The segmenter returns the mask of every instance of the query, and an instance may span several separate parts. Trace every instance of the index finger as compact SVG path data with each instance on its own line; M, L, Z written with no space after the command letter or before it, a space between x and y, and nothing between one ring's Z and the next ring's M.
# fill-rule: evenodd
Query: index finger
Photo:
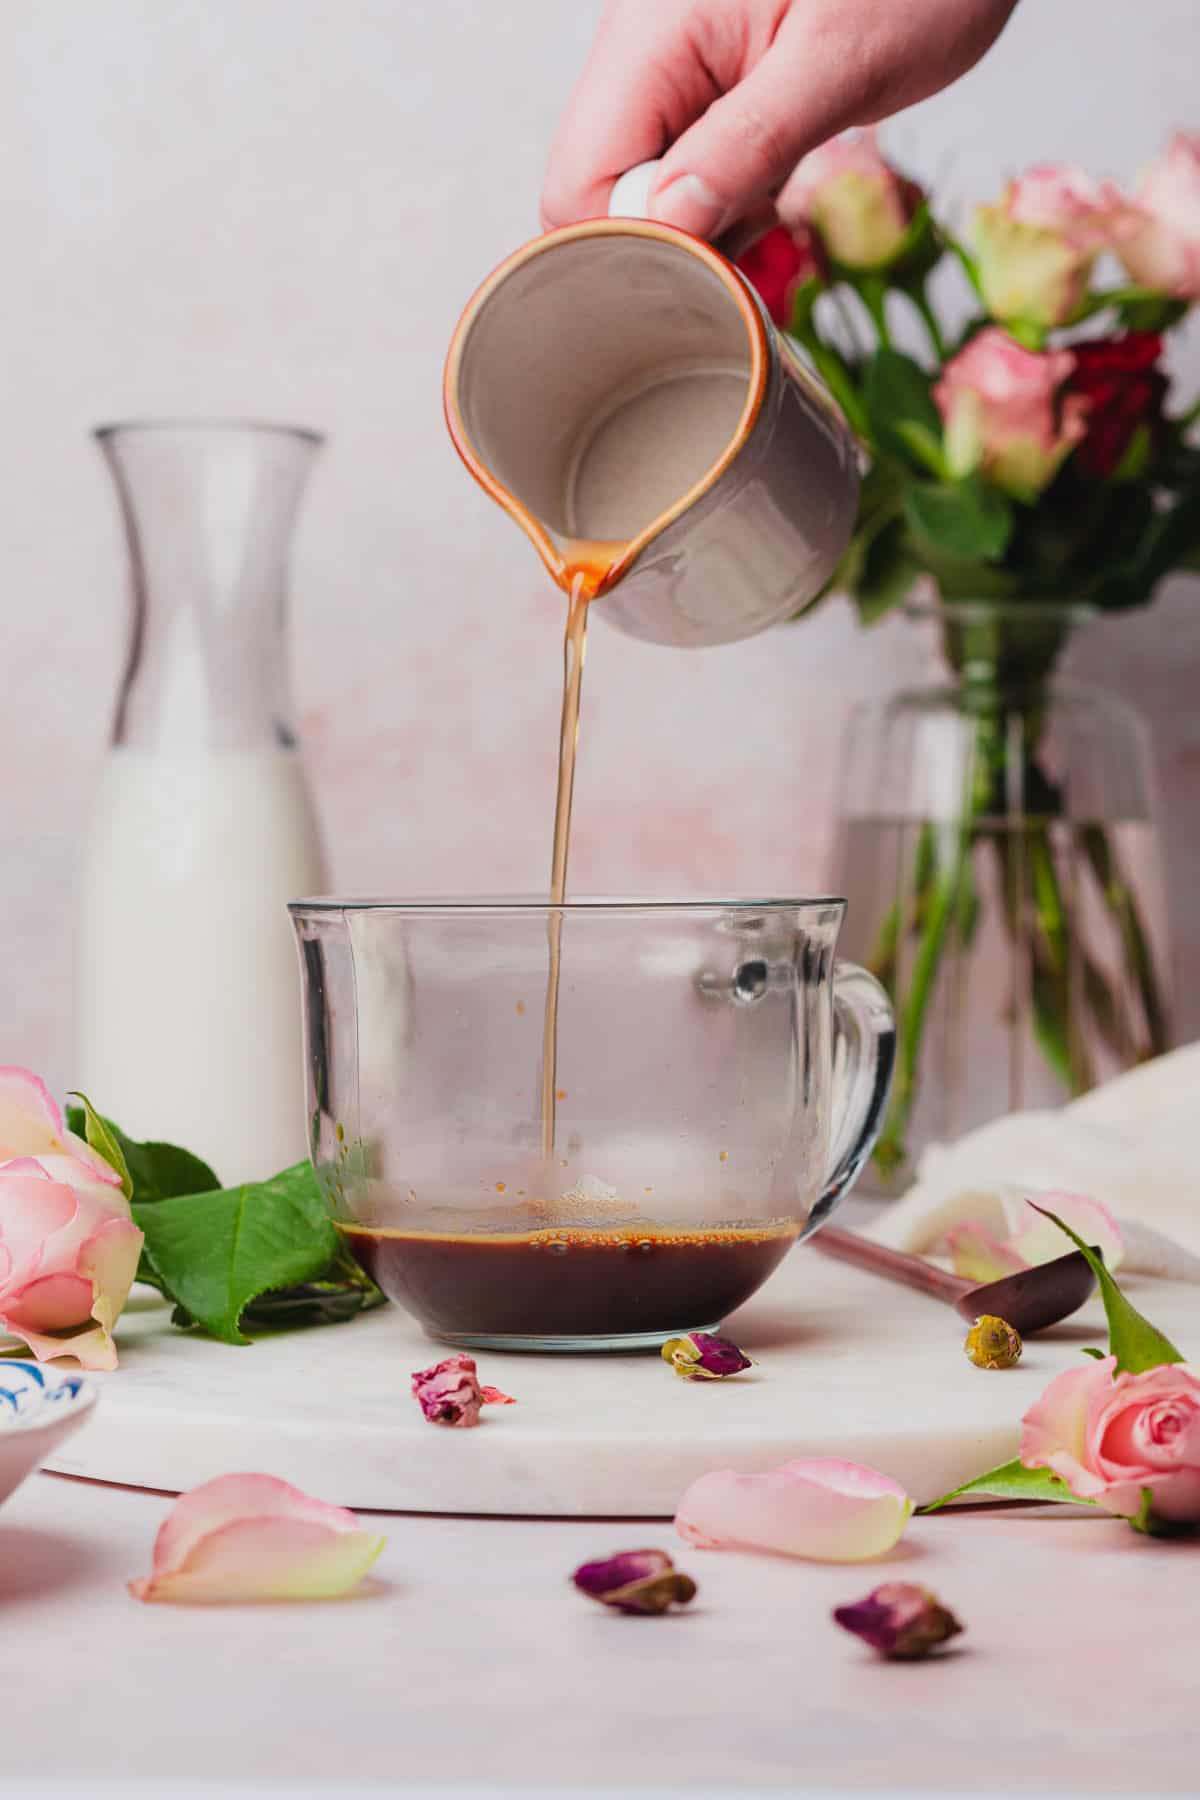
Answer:
M683 39L663 34L657 44L628 44L624 31L617 27L601 31L566 106L551 148L541 203L542 225L547 229L606 214L613 183L631 167L657 157L704 112L718 91L708 72Z

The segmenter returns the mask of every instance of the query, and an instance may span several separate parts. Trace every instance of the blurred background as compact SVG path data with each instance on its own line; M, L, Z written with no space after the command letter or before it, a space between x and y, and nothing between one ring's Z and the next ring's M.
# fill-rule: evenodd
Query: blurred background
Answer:
M226 414L307 423L330 435L302 508L293 561L294 676L299 716L338 888L363 892L543 890L548 876L563 607L527 543L461 470L441 423L440 367L451 328L471 289L503 254L534 233L545 148L600 11L597 3L380 0L46 0L6 11L0 63L0 198L8 250L0 571L5 677L0 722L5 880L0 885L0 977L6 1007L0 1060L32 1064L58 1089L70 1084L71 938L78 842L107 737L125 640L125 560L114 497L88 429L113 418ZM733 648L677 654L596 629L589 644L572 879L575 892L798 893L828 885L841 727L852 703L923 675L934 659L917 626L895 619L867 634L840 598L803 623ZM1033 161L1066 158L1127 181L1177 124L1199 127L1200 8L1191 0L1097 6L1090 0L1026 0L999 45L959 86L890 123L884 145L953 215ZM1200 1032L1200 707L1200 581L1178 581L1149 613L1091 628L1076 663L1150 714L1164 796L1183 1036ZM1200 345L1193 336L1174 366L1187 392L1200 381Z

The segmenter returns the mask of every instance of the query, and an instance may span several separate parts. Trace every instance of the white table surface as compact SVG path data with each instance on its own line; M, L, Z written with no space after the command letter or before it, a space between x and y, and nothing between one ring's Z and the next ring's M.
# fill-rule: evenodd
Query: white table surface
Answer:
M654 1354L574 1357L479 1353L481 1378L516 1396L517 1405L489 1410L478 1432L431 1430L409 1395L409 1374L445 1355L399 1307L384 1307L344 1329L278 1334L246 1350L173 1328L168 1307L156 1295L138 1294L118 1325L120 1368L94 1378L101 1397L88 1421L48 1459L52 1471L142 1488L183 1491L235 1468L264 1470L338 1505L392 1511L670 1519L689 1481L717 1467L760 1472L801 1456L835 1456L884 1470L924 1503L1018 1453L1021 1417L1055 1374L1079 1365L1081 1344L1104 1342L1106 1330L1099 1298L1054 1331L1030 1341L1016 1370L982 1375L961 1352L965 1326L951 1308L800 1247L790 1253L763 1291L730 1317L726 1330L758 1365L733 1383L680 1383ZM1200 1286L1140 1279L1128 1283L1131 1297L1178 1344L1200 1341Z
M501 1797L590 1786L597 1794L893 1791L993 1794L1195 1792L1200 1775L1200 1542L1147 1542L1122 1525L1066 1508L951 1513L915 1521L890 1561L856 1568L685 1548L666 1524L375 1515L389 1539L370 1590L338 1604L223 1608L144 1606L127 1595L124 1582L145 1571L168 1497L44 1474L29 1481L0 1512L0 1794L57 1800L125 1794L322 1795L350 1790ZM968 1627L960 1649L926 1665L883 1664L829 1622L829 1609L890 1576L931 1585ZM566 1583L579 1561L645 1543L669 1548L701 1585L693 1607L659 1619L622 1618L588 1602Z

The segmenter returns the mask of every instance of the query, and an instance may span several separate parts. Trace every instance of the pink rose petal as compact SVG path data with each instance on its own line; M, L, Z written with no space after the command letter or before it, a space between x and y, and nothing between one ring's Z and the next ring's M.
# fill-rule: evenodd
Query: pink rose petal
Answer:
M1086 1468L1088 1408L1098 1380L1110 1388L1116 1358L1111 1356L1065 1372L1054 1378L1024 1416L1019 1460L1028 1468L1046 1467L1061 1478L1078 1498L1091 1498L1104 1486Z
M1049 1192L1032 1195L1037 1205L1056 1214L1089 1245L1099 1249L1109 1270L1119 1266L1124 1256L1124 1245L1119 1226L1109 1209L1100 1202L1089 1197L1067 1193ZM1006 1245L1027 1268L1070 1253L1073 1246L1058 1227L1028 1204L1022 1204L1010 1196L1003 1201L1010 1234Z
M358 1584L382 1550L385 1540L362 1530L353 1512L317 1500L284 1482L263 1474L235 1474L213 1479L180 1498L160 1530L155 1543L151 1577L129 1583L130 1593L144 1601L209 1603L336 1598Z
M951 1228L945 1235L955 1273L968 1280L982 1284L1019 1272L1027 1266L1011 1248L978 1223L969 1222Z
M495 1387L486 1384L481 1386L481 1393L483 1404L516 1405L515 1398Z
M763 1474L741 1475L729 1470L709 1473L691 1484L680 1502L674 1524L685 1541L702 1548L747 1548L773 1551L820 1561L853 1562L885 1554L899 1540L914 1506L902 1488L889 1477L864 1466L835 1459L799 1459Z
M117 1359L111 1334L135 1277L142 1241L121 1188L96 1182L89 1169L70 1156L54 1154L42 1160L21 1156L0 1166L0 1328L20 1337L39 1360L72 1355L87 1369L112 1369ZM46 1163L79 1181L55 1179Z
M109 1186L120 1186L121 1178L109 1164L81 1138L67 1130L60 1110L43 1081L29 1070L12 1066L0 1068L0 1160L7 1161L20 1157L65 1156L87 1169L89 1179ZM54 1179L68 1179L56 1171Z
M1014 1192L986 1198L987 1219L966 1217L943 1233L956 1273L976 1282L987 1282L1070 1254L1072 1246L1053 1221L1038 1213L1022 1192ZM1090 1245L1100 1249L1107 1267L1114 1270L1124 1258L1124 1245L1119 1226L1107 1207L1090 1197L1056 1192L1033 1194L1035 1204L1055 1213Z
M14 1066L0 1067L0 1145L6 1158L34 1153L41 1148L48 1148L63 1135L65 1128L62 1114L45 1083L28 1069Z

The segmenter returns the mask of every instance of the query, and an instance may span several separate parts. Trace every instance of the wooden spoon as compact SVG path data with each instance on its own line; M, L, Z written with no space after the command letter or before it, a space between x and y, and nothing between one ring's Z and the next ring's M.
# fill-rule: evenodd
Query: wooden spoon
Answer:
M813 1236L811 1245L822 1253L853 1264L873 1274L920 1291L952 1305L969 1323L986 1314L1002 1318L1024 1337L1041 1331L1078 1311L1092 1291L1096 1280L1083 1254L1077 1251L980 1286L939 1268L921 1258L902 1253L854 1233L826 1225Z

